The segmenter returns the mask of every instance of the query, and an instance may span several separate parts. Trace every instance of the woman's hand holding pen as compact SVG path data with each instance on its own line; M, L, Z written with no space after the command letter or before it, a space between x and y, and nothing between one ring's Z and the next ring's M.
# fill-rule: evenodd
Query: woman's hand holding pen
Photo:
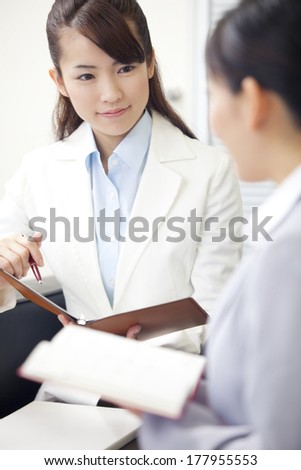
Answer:
M36 265L42 267L44 263L42 255L40 251L41 241L41 235L37 233L32 237L31 241L26 237L25 237L20 234L15 236L4 238L0 240L0 268L1 268L19 279L27 275L28 271L33 263L36 263ZM7 282L0 278L0 287L7 287Z

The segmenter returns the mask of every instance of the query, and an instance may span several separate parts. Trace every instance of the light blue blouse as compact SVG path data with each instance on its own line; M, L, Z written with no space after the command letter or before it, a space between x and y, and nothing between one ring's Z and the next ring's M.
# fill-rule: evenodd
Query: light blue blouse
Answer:
M124 241L127 225L137 192L143 171L146 163L151 135L152 121L150 114L146 111L135 126L116 148L108 160L108 174L105 173L100 156L95 143L95 151L89 154L86 161L91 180L94 214L95 230L100 268L104 285L109 301L113 306L115 280L120 248L120 244Z

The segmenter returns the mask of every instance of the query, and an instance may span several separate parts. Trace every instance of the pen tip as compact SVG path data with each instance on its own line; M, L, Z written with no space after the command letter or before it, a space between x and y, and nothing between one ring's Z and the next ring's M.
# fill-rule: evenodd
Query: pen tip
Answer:
M42 284L42 280L37 281L40 283L38 284Z

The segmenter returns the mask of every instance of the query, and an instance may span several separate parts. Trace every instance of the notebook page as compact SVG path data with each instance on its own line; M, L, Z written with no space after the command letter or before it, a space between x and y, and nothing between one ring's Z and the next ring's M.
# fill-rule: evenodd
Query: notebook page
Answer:
M144 343L110 334L74 326L69 326L61 330L48 345L40 344L31 354L21 369L21 373L25 376L37 379L45 379L95 392L125 406L130 406L147 411L173 417L179 416L186 400L194 390L204 366L205 359L200 356L164 348L157 348Z

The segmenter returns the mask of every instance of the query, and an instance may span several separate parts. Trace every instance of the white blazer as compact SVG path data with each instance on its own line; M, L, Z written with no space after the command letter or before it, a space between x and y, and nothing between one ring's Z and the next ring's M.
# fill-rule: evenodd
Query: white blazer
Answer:
M222 227L228 228L229 220L241 214L241 201L238 182L228 157L216 150L186 136L157 113L153 113L153 128L148 158L130 217L143 216L152 228L153 220L160 216L165 219L151 235L143 242L129 240L120 243L120 253L116 276L114 303L112 308L105 292L98 263L96 241L80 242L71 237L70 241L65 241L66 236L64 223L58 220L55 225L55 243L49 225L50 208L55 209L55 217L64 217L70 221L72 228L74 220L80 220L80 235L84 238L88 230L88 218L93 219L93 211L90 178L85 165L86 123L82 124L69 138L46 147L37 149L25 155L20 169L7 185L5 196L0 206L0 237L10 233L28 232L28 221L34 217L46 218L46 222L36 222L36 226L47 229L47 236L42 245L42 252L64 292L68 311L76 317L83 313L87 319L93 319L191 296L195 298L209 313L213 314L215 301L233 269L239 261L241 245L229 238L228 233L223 241L213 242L211 237L219 235ZM213 220L210 231L205 231L198 223L198 234L203 237L201 243L191 239L189 217L194 209L203 220L213 217L218 218L218 222ZM167 236L175 238L180 235L168 227L171 217L182 217L174 225L186 230L186 235L182 241L166 241ZM187 334L173 336L179 347L187 347Z

